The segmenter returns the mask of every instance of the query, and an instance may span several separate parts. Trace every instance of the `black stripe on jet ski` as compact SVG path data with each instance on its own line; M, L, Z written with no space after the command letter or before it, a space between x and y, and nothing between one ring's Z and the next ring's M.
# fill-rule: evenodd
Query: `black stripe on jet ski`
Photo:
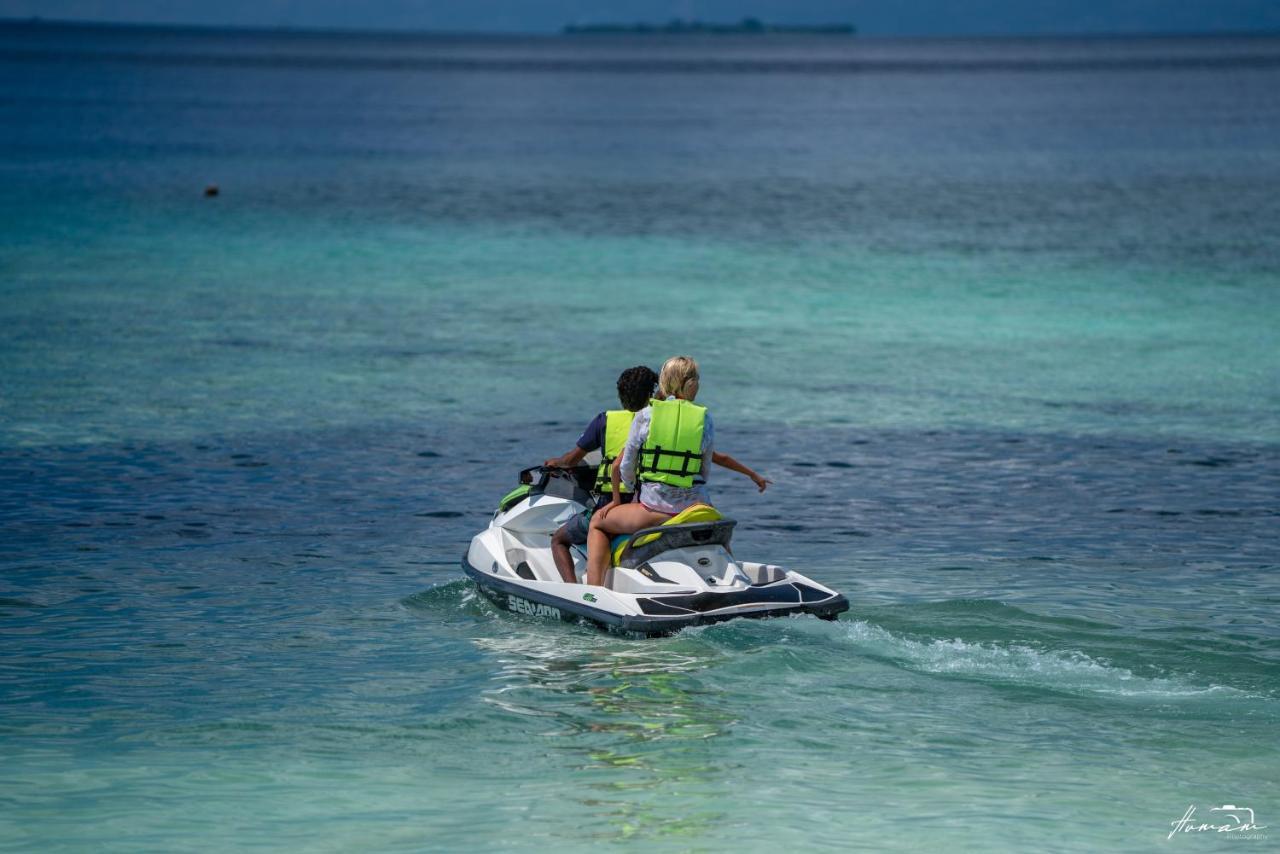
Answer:
M690 609L668 605L661 601L647 598L639 598L638 604L643 612L650 615L666 615L679 616L688 615L692 613Z
M799 582L792 582L793 586L797 588L800 592L802 601L807 603L820 601L831 598L833 594L829 593Z
M705 592L687 595L664 595L659 599L640 597L636 601L645 614L664 614L703 613L731 607L753 605L765 605L815 602L834 598L834 594L828 594L807 585L793 582L786 582L764 587L759 587L721 592Z
M703 625L738 618L761 618L808 614L832 620L849 608L846 598L838 594L819 604L768 603L757 600L738 604L745 605L759 604L768 608L754 611L727 610L730 606L721 602L720 609L709 609L704 613L698 613L668 605L658 600L640 599L638 603L644 613L655 620L654 626L682 626ZM638 622L645 617L627 618L631 622ZM686 617L682 620L676 620L677 617Z

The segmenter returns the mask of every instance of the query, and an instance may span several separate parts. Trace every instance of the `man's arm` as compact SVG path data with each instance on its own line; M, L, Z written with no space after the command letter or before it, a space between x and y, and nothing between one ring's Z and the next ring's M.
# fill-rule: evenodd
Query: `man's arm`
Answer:
M548 459L544 463L545 467L571 468L577 465L585 456L587 452L576 445L573 449L558 457Z
M747 476L756 484L760 492L764 492L771 481L758 474L726 453L712 451L712 462L718 465Z
M545 461L544 465L548 467L570 468L580 463L587 454L602 447L606 422L606 414L602 412L593 418L575 444L574 448L559 457L552 458Z

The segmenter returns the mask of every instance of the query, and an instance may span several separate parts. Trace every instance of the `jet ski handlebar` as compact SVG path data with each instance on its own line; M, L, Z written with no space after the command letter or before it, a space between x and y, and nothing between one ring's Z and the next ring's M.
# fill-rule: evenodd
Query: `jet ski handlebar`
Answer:
M521 470L519 474L519 483L524 484L530 484L534 483L534 477L535 473L541 476L558 476L564 469L542 465L538 465Z
M583 471L588 470L594 473L595 469L588 466L564 467L541 465L536 465L520 471L519 482L523 484L534 483L535 476L577 478Z
M579 466L566 468L542 465L537 465L522 470L519 475L519 483L531 485L536 489L544 489L552 479L562 479L570 481L583 490L589 492L594 484L597 469L593 466Z

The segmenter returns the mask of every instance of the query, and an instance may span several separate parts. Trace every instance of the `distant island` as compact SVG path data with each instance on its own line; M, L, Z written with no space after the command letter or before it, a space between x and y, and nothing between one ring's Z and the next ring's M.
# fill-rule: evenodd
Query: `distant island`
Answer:
M564 34L787 34L855 35L857 31L854 25L845 23L820 25L784 25L768 24L758 19L749 17L737 23L718 23L695 20L673 19L663 24L657 24L641 22L633 23L569 24L562 29Z

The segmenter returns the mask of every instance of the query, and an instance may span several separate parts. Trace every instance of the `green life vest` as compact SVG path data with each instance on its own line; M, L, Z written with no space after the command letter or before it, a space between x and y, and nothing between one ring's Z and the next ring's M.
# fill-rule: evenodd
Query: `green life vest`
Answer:
M661 401L651 400L651 418L647 437L639 453L637 468L638 480L657 482L673 486L688 488L695 484L695 476L702 474L702 442L707 408L679 399Z
M600 493L612 492L612 467L615 460L621 453L628 437L635 413L627 410L606 411L606 423L601 451L602 461L598 469L596 481L596 491ZM620 486L620 492L631 492L630 488L625 483Z

